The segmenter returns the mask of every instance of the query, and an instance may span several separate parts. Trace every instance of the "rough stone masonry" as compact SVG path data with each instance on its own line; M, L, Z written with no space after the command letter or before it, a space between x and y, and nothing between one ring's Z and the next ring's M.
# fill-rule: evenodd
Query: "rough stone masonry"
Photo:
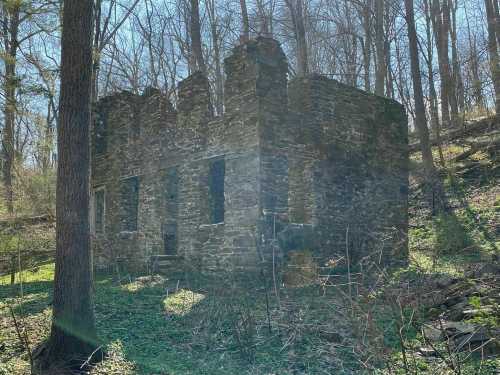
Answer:
M199 270L245 270L258 269L275 259L285 259L291 250L310 250L320 264L348 255L350 262L373 261L386 265L405 260L407 256L408 200L408 146L407 119L403 107L395 101L375 96L319 75L287 80L288 62L278 42L267 38L259 38L236 47L225 63L225 114L219 118L212 115L208 80L199 72L179 83L176 110L157 90L149 89L140 96L124 92L104 98L96 105L92 135L92 207L95 259L97 266L122 262L134 268L144 269L156 255L170 255L180 266L187 264Z

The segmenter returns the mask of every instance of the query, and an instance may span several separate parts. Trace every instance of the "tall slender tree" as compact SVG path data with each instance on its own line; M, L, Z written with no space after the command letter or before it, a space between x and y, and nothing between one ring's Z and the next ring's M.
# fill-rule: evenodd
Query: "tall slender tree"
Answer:
M56 234L56 260L53 303L53 317L50 337L47 346L47 364L60 361L82 363L96 349L96 333L93 307L90 239L89 228L89 139L92 72L92 20L93 2L89 0L65 0L63 14L60 99L59 108L57 189L56 214L57 219Z
M413 0L405 0L406 17L408 33L412 82L413 80L413 86L415 105L415 126L417 130L420 142L424 168L427 176L431 176L435 175L435 170L432 153L430 145L429 134L427 123L426 114L421 77L421 73L418 52L418 45L416 28L415 24L414 7Z
M498 0L484 0L485 2L486 12L488 24L488 45L490 64L491 73L495 94L495 101L496 113L500 115L500 59L498 51L497 39L498 37L496 34L498 15L495 15L496 10L494 4Z
M375 94L382 96L385 94L384 89L385 85L386 69L386 64L384 36L384 16L385 12L384 10L385 0L375 0L375 39L377 62L375 78Z
M15 156L15 151L14 138L16 114L17 102L16 96L18 85L16 73L17 57L19 46L19 27L22 21L20 16L22 3L9 1L3 3L3 34L5 53L4 61L5 67L5 78L4 82L5 102L4 110L5 122L2 138L3 166L3 181L4 185L6 206L9 214L13 214L14 209L13 204L13 168Z
M242 33L241 37L243 41L248 41L250 36L250 30L248 14L248 10L246 2L246 0L240 0L240 4L242 19Z
M305 17L305 12L303 0L285 0L290 12L293 26L296 45L297 73L297 75L302 76L307 75L309 71L308 48L306 36Z
M195 65L194 69L203 72L205 75L207 72L206 67L203 55L201 33L201 28L199 10L199 0L190 0L190 27L191 47L191 51Z

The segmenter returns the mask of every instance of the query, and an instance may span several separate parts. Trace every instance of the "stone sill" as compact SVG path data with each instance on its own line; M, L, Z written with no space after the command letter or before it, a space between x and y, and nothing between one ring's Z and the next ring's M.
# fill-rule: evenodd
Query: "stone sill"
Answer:
M224 226L225 224L225 222L220 222L222 223L207 224L203 224L199 225L198 229L199 228L216 227L220 226Z

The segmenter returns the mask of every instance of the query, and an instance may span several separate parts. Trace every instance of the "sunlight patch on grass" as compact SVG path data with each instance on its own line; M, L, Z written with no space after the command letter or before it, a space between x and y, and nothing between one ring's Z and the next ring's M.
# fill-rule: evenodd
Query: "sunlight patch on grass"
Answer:
M33 282L48 281L53 281L54 277L54 273L55 263L50 263L35 268L35 269L25 271L17 272L15 277L16 283L19 283L20 278L23 283ZM0 276L0 285L5 285L10 284L10 275Z
M149 276L139 277L129 283L121 285L121 288L126 291L131 292L137 292L142 290L146 288L151 288L161 286L166 282L164 277L157 275Z
M135 369L135 364L127 360L125 354L124 345L119 339L110 343L107 347L107 357L93 369L90 373L92 375L131 375L136 374Z
M163 301L164 308L167 313L172 315L183 316L190 312L193 308L205 298L205 295L188 290L182 289L174 294L167 296Z
M463 272L474 256L460 255L453 255L436 257L435 254L422 251L414 251L410 253L410 268L419 272L419 273L430 274L435 273L446 274L453 277L463 276Z

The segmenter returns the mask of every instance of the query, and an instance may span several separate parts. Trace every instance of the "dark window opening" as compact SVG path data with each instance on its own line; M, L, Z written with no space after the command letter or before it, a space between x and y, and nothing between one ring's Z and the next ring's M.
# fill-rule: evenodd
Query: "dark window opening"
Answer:
M136 175L135 177L125 179L122 183L121 194L122 206L123 214L121 222L122 222L122 229L125 231L136 231L138 226L138 217L139 195L139 179Z
M95 151L96 154L99 155L105 154L107 150L107 113L97 113L95 119L94 139Z
M212 224L215 224L224 222L224 190L225 168L225 159L218 159L210 163L209 178L209 196L210 218Z
M100 190L96 191L94 196L94 200L95 208L94 206L95 214L95 232L98 233L102 233L104 232L105 212L105 194L104 190Z
M170 225L166 225L164 232L164 251L165 255L173 255L177 254L177 225L175 224L168 224Z
M166 190L166 194L167 204L169 205L173 204L177 205L178 189L178 172L177 167L172 167L167 170L166 177L166 185L165 183Z
M177 167L172 167L167 170L166 176L165 187L166 209L166 217L167 223L164 228L163 234L164 238L164 251L165 255L175 255L177 252L177 227L178 205L178 199L179 179Z

